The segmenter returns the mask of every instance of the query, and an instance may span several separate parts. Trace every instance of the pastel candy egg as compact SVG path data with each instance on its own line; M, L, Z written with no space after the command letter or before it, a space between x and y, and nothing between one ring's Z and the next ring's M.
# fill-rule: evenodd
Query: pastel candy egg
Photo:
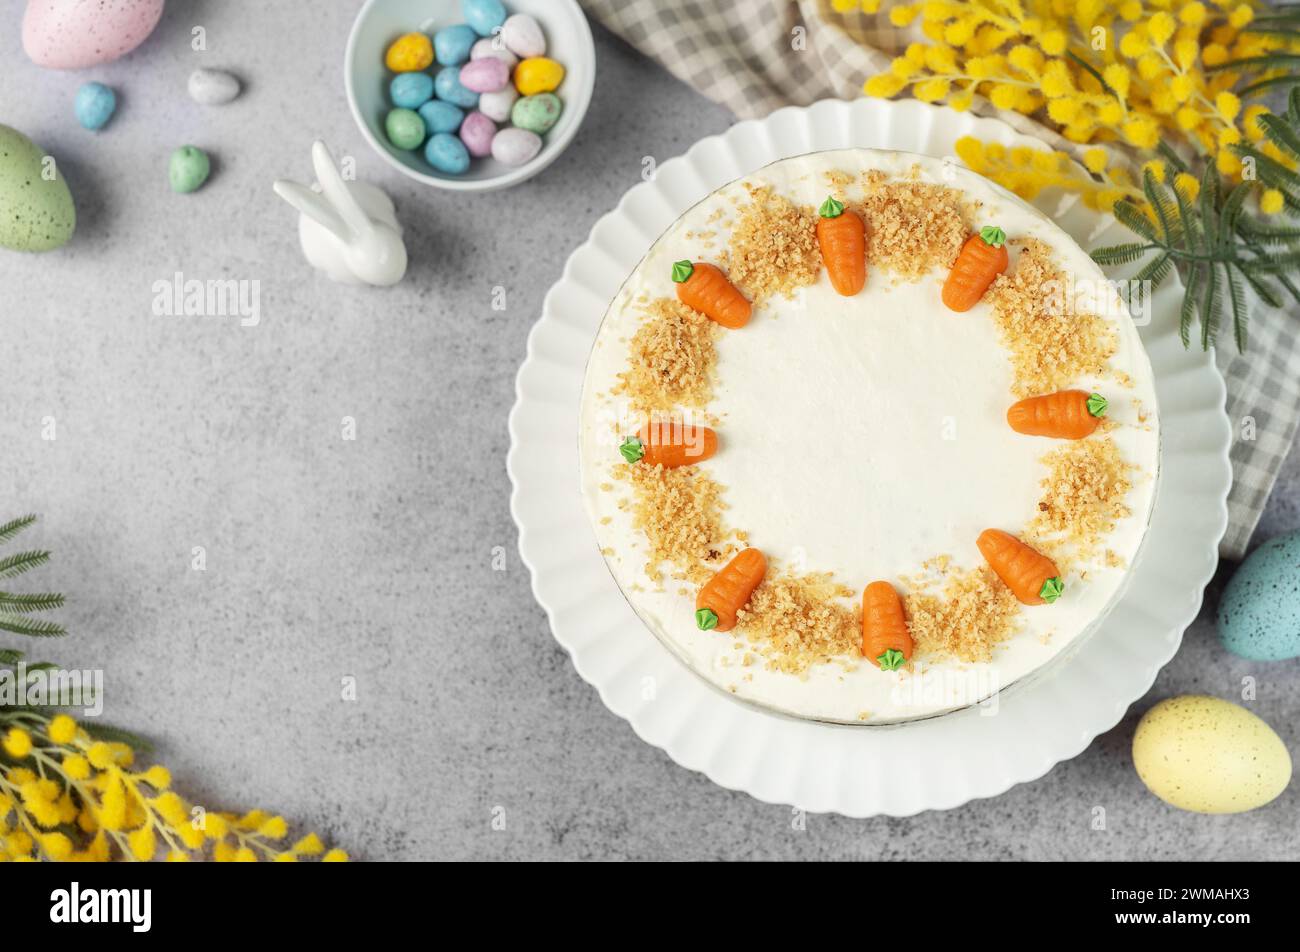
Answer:
M85 128L92 131L101 129L111 118L116 108L116 96L112 89L96 81L81 86L75 98L74 110L79 123Z
M431 99L434 93L434 79L426 72L399 73L390 84L390 98L394 106L406 109L416 110Z
M520 128L506 128L497 133L492 141L491 154L497 160L509 166L517 166L525 164L538 154L542 146L542 139L535 133Z
M425 147L425 157L429 164L437 170L449 175L461 175L468 169L470 161L469 153L460 139L450 134L441 133L431 137Z
M517 127L542 135L549 131L559 119L562 111L562 101L552 93L542 93L519 99L512 108L511 121Z
M518 92L511 84L496 92L481 94L478 109L495 122L501 123L509 120L513 106L519 98Z
M465 88L478 93L488 93L498 91L508 85L510 78L510 71L504 62L494 58L484 58L477 60L472 60L461 68L459 75L459 81Z
M461 10L466 22L479 36L488 37L497 29L503 25L507 16L506 9L500 0L461 0Z
M434 49L438 63L444 66L459 66L467 61L473 45L478 39L478 34L470 27L464 24L458 24L437 31L434 36Z
M474 111L467 115L459 131L460 138L471 156L481 158L492 154L492 142L497 130L494 122L480 111Z
M210 159L204 151L190 144L177 149L171 154L169 162L169 181L173 191L184 194L195 191L205 183L210 173Z
M459 80L459 69L455 66L447 66L438 72L435 78L435 93L439 99L465 109L474 109L478 105L479 94L465 88Z
M15 129L0 123L0 215L0 247L26 252L40 252L58 248L70 239L75 229L76 215L72 197L56 163L47 164L45 152ZM48 167L54 171L51 177L42 174Z
M546 51L546 44L544 35L540 25L534 18L526 14L517 13L508 17L502 27L500 35L507 49L521 58L542 56Z
M416 149L424 142L426 130L424 122L417 112L403 107L390 110L385 119L385 132L391 144L400 149Z
M22 46L33 62L40 66L61 69L77 69L111 62L132 51L150 35L160 20L164 7L164 0L29 0L22 17Z
M432 63L434 58L433 47L427 35L413 32L399 37L388 49L385 55L385 63L388 69L394 72L411 72L427 69Z
M564 66L549 58L537 56L524 59L515 67L514 78L515 85L522 96L530 96L553 91L559 87L563 80L565 73Z
M428 102L419 108L418 112L426 127L427 132L432 135L443 133L455 133L459 128L464 118L464 112L456 106L450 103L435 99Z
M239 79L231 73L219 69L199 68L191 73L187 86L189 94L196 102L207 105L214 105L227 103L238 97L241 88Z
M1260 807L1278 797L1289 784L1293 766L1285 744L1267 723L1245 708L1215 697L1187 695L1166 699L1149 710L1138 723L1132 742L1132 761L1140 778L1151 792L1174 807L1198 813L1217 814L1238 813Z
M496 58L505 63L508 68L512 69L518 62L518 57L505 48L499 37L479 39L471 49L470 60L476 60L486 58Z
M1300 533L1293 533L1266 541L1242 563L1225 588L1220 601L1217 618L1220 637L1227 650L1242 657L1257 661L1285 660L1300 656Z

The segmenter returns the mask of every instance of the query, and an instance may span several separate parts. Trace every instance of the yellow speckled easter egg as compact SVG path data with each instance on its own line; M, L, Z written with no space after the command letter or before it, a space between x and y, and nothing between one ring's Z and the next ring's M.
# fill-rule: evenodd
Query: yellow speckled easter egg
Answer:
M398 38L388 49L385 56L385 64L391 71L400 73L417 71L426 69L432 64L434 57L431 39L423 33L408 33Z
M1136 728L1132 750L1134 765L1143 783L1158 797L1179 809L1208 814L1237 813L1263 806L1281 794L1290 781L1293 766L1286 746L1268 724L1243 707L1212 696L1186 695L1163 700L1144 715Z
M561 64L549 58L538 56L524 59L517 64L514 75L515 86L521 95L525 97L554 91L559 87L565 77L565 69Z

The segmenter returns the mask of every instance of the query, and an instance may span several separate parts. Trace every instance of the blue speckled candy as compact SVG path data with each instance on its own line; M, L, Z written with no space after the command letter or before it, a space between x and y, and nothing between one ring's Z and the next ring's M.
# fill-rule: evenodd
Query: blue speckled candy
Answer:
M435 99L428 102L419 108L418 113L425 123L428 133L432 135L442 133L453 134L457 132L460 127L465 115L461 109L450 103Z
M472 46L479 39L479 35L467 24L458 24L437 31L433 38L435 57L438 63L444 66L458 66L468 61Z
M1256 661L1286 660L1300 656L1300 531L1268 540L1244 561L1225 588L1219 604L1218 626L1222 644L1232 653Z
M481 37L491 36L494 30L500 28L504 23L507 16L506 10L501 0L461 0L461 10L466 22Z
M116 108L116 96L112 89L97 82L90 82L81 86L76 95L74 107L76 118L83 127L89 130L98 130L108 123Z
M405 72L395 76L390 85L390 98L394 106L413 110L417 110L432 98L434 93L434 79L426 72Z
M439 71L435 79L435 93L439 99L465 109L473 109L478 105L479 94L465 88L459 80L459 68L454 66L448 66Z
M456 136L441 133L430 137L425 148L425 157L429 164L439 171L453 175L463 174L469 168L470 156L465 146Z

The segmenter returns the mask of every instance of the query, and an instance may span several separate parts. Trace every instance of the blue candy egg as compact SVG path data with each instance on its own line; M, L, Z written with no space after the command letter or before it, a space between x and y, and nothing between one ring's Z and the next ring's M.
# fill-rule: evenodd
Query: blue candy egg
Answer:
M417 110L434 96L434 78L425 72L408 72L396 75L390 85L390 99L395 107Z
M464 111L448 102L435 99L426 103L418 109L419 116L424 120L427 131L432 135L442 133L451 134L457 132L464 118Z
M439 99L465 109L472 109L477 106L480 95L464 87L459 78L459 68L452 66L448 66L439 71L435 79L435 92Z
M435 56L438 63L445 66L458 66L468 61L473 44L479 39L479 35L467 24L458 24L436 31L433 40Z
M461 0L461 7L462 13L468 25L481 37L487 37L492 35L494 31L503 25L507 16L506 10L501 0Z
M108 123L116 108L116 96L112 89L97 82L90 82L81 86L76 95L74 107L76 118L83 127L89 130L98 130Z
M459 138L445 133L439 133L429 139L425 148L425 157L429 164L439 171L453 175L463 174L470 166L470 157L466 148Z
M1267 541L1245 560L1228 583L1220 600L1217 620L1221 641L1230 652L1255 661L1285 660L1300 656L1300 531Z

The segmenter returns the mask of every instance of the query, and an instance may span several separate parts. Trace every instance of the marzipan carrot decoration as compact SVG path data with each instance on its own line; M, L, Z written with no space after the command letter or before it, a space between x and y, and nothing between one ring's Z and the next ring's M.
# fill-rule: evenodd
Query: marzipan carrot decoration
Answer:
M829 196L820 207L816 231L822 257L833 287L842 296L855 296L865 285L867 276L866 257L866 235L864 222L855 212L845 209L845 204Z
M662 466L666 468L675 468L700 462L713 456L717 449L717 435L712 428L669 421L649 423L641 429L636 436L627 438L619 447L620 453L628 463L642 462L650 466Z
M897 670L906 660L910 660L914 646L905 618L901 599L892 585L884 581L875 581L866 586L863 592L862 607L862 654L883 671Z
M707 263L684 260L673 263L672 278L677 284L677 296L681 302L705 315L720 325L732 329L743 327L751 319L752 305L717 267Z
M1055 602L1062 595L1063 587L1059 571L1051 560L1007 532L995 529L987 529L978 537L977 546L993 570L1010 589L1020 602L1027 605L1036 605Z
M1005 246L1006 236L1002 229L994 226L986 226L966 241L943 286L942 300L951 310L962 312L971 310L1000 273L1006 271L1009 261Z
M1080 390L1066 390L1024 399L1012 405L1007 412L1007 420L1012 429L1022 434L1075 440L1084 438L1094 432L1108 408L1108 401L1099 394Z
M767 565L765 557L761 551L751 547L742 550L698 591L696 603L697 609L695 614L697 625L701 630L729 631L735 626L737 613L742 609L765 576Z

